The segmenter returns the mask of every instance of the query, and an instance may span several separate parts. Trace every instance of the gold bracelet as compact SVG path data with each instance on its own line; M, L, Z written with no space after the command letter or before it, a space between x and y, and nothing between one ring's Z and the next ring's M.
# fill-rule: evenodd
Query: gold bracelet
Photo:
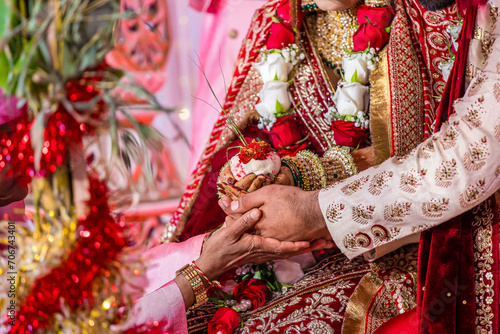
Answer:
M312 190L320 189L326 187L327 182L327 178L325 170L323 165L318 157L319 156L308 150L303 150L298 153L297 156L306 158L309 162L309 166L313 174L314 186Z
M331 147L324 155L324 157L328 157L333 158L339 161L343 165L343 169L346 175L344 176L349 177L357 174L357 168L355 164L352 156L348 148L336 147Z
M192 289L195 296L195 304L189 308L195 308L206 303L208 299L204 285L202 280L200 276L192 265L193 264L187 264L175 273L177 276L181 274L187 279Z

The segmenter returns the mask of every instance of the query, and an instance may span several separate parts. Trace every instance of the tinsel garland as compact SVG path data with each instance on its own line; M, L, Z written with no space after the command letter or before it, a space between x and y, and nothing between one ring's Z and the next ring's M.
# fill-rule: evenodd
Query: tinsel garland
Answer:
M57 267L53 268L50 273L36 280L29 295L25 300L18 313L19 322L11 328L11 333L32 332L41 329L52 329L54 314L63 312L62 305L66 304L70 311L75 311L83 305L92 307L95 305L93 284L98 277L109 275L109 268L123 249L126 243L122 233L124 224L115 222L108 205L108 192L105 184L94 178L89 178L90 184L90 199L88 203L90 210L89 214L83 219L79 221L77 231L79 235L74 249L70 251L67 258ZM117 290L116 286L110 288Z

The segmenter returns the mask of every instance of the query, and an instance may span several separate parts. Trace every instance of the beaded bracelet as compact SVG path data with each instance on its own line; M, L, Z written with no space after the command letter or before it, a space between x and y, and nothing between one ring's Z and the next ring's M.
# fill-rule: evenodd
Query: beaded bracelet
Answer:
M306 158L309 162L309 166L311 171L315 171L313 178L315 179L315 183L314 190L324 188L327 183L327 179L325 169L318 156L312 152L308 150L304 150L299 152L297 156Z
M349 148L336 147L332 147L325 153L324 157L328 157L333 158L339 160L342 164L347 177L357 174L357 168L355 164L352 156L350 152Z
M210 286L219 288L220 289L224 288L223 287L221 283L215 280L210 280L196 264L193 260L191 264L198 274L204 278Z
M208 299L204 285L201 277L192 265L193 264L188 264L176 272L177 276L181 274L187 279L192 289L195 296L195 304L189 308L195 308L206 303Z

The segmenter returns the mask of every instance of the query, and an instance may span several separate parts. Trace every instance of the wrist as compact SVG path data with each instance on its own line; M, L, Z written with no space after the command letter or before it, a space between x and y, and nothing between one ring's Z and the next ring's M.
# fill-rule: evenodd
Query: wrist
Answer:
M327 229L326 221L325 220L319 204L319 194L320 190L313 191L307 192L308 199L306 200L308 211L308 215L310 219L312 226L315 230L321 231L322 230Z

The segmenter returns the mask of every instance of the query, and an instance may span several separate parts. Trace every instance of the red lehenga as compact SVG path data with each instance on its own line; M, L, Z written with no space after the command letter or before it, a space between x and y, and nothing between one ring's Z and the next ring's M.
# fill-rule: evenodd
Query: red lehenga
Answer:
M333 332L356 333L372 333L390 318L416 308L417 283L418 245L408 245L371 263L359 258L350 261L340 254L324 259L312 269L284 295L274 299L263 307L243 314L244 327L236 329L241 333L272 333L295 332L329 333ZM404 155L433 133L431 127L435 120L438 100L445 86L438 64L448 53L447 41L449 37L445 30L450 21L456 19L456 6L435 13L422 9L416 0L396 0L394 6L396 14L391 26L392 31L389 44L381 53L383 58L371 77L370 130L377 161L381 162L394 155ZM164 235L164 240L183 240L215 228L223 222L224 216L217 203L216 184L220 169L235 152L226 149L233 146L235 137L225 125L225 118L221 116L215 125L205 150L184 194L179 208ZM321 60L309 39L307 25L300 29L300 46L305 52L306 58L297 69L291 91L296 108L293 121L288 124L302 138L309 134L307 142L281 148L289 153L306 148L312 149L321 155L336 143L329 123L323 117L328 105L332 103L333 91ZM272 140L267 134L257 128L253 113L258 91L263 87L258 73L251 65L259 59L259 50L265 45L272 19L280 0L272 0L256 13L239 55L234 74L225 101L225 107L248 137ZM215 310L209 304L188 313L190 332L204 331Z

